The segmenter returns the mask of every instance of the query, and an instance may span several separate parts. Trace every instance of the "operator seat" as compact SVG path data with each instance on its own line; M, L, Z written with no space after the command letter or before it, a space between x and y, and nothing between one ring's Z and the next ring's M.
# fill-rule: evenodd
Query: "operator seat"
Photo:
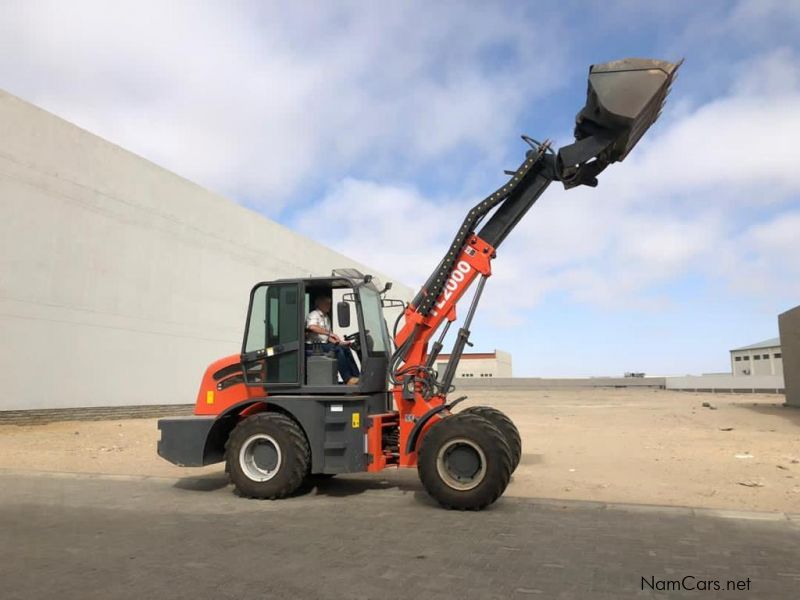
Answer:
M334 352L325 352L319 343L306 344L304 339L304 354L306 362L306 385L313 386L311 385L328 386L337 385L338 370L336 356ZM305 335L312 333L305 329Z

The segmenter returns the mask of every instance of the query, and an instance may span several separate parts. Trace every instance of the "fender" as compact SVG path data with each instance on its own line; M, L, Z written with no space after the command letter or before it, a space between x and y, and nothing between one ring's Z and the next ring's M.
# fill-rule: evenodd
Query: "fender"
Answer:
M254 400L248 399L232 405L217 417L208 432L203 448L203 465L224 461L225 445L231 432L238 422L240 416L252 414L267 409L266 401L262 400ZM264 406L258 410L249 410L253 408L257 408L258 404Z
M435 407L426 412L424 415L417 420L409 435L406 447L406 455L416 451L417 440L428 421L441 411L446 409L450 410L456 405L466 399L467 399L467 396L462 396L447 404L443 404Z

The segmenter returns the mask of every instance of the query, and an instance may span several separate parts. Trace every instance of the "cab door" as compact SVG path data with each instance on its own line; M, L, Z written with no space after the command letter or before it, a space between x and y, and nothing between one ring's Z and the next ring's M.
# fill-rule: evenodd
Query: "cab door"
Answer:
M300 287L298 283L270 283L257 285L251 293L250 305L241 358L246 384L262 386L271 389L291 388L299 386L301 379L302 356Z

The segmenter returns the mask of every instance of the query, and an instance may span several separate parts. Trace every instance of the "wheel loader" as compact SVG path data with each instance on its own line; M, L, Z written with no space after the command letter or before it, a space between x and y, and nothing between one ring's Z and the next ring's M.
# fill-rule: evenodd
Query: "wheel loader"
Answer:
M468 210L446 253L415 297L408 304L385 297L390 285L380 287L374 278L352 269L335 270L328 277L303 277L257 283L251 291L241 353L213 362L203 376L193 416L160 419L158 453L164 459L181 466L201 466L224 461L229 478L241 496L275 500L293 494L307 478L359 472L376 473L388 468L416 468L424 488L442 507L475 511L491 505L502 495L521 458L522 443L517 428L500 410L485 406L455 410L464 397L452 399L455 371L470 336L470 327L500 245L550 184L558 181L566 188L597 185L597 176L610 164L624 159L658 117L680 63L646 59L625 59L589 67L587 101L576 117L573 143L555 150L550 143L523 136L530 148L504 184ZM319 297L336 297L336 325L331 325L330 336L355 328L347 337L360 365L360 377L354 385L338 381L335 357L315 350L304 321ZM456 320L456 305L473 284L477 286L442 373L434 367L450 327ZM402 309L391 334L383 311L398 307Z

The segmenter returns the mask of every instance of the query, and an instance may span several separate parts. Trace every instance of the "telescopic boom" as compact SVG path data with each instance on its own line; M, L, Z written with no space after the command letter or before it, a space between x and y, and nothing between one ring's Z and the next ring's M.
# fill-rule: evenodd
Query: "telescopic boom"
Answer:
M468 212L443 258L405 311L405 325L396 335L396 351L390 361L390 378L395 387L395 399L402 413L403 402L423 401L433 409L444 404L463 350L468 341L470 324L486 280L491 274L490 264L498 247L552 182L560 181L566 190L581 185L596 187L598 176L610 163L623 161L652 124L657 120L681 62L673 63L657 60L632 58L590 66L586 104L576 115L575 142L554 151L549 141L539 142L526 136L522 137L531 147L522 163L510 176L507 182L476 205ZM428 342L442 323L455 321L455 304L477 277L481 282L457 338L447 367L440 380L432 367L441 348L443 335L428 353Z

